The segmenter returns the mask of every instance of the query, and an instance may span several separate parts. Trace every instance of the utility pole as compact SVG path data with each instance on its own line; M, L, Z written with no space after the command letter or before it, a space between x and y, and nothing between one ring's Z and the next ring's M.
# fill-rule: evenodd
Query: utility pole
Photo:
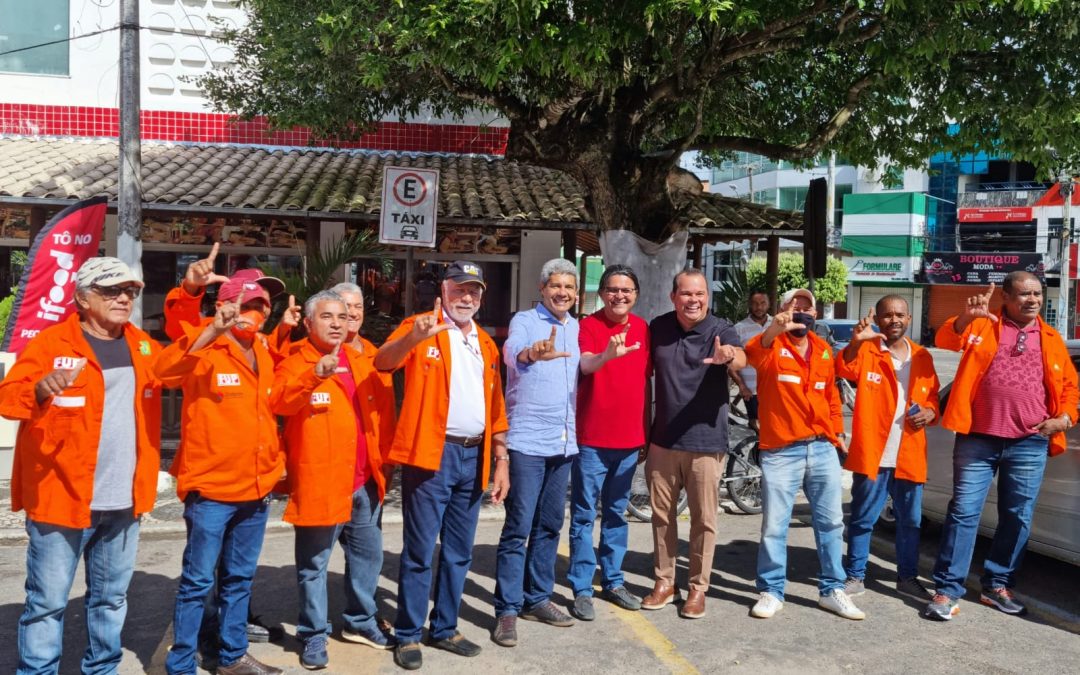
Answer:
M1072 173L1064 170L1058 176L1059 193L1063 197L1060 267L1059 279L1060 287L1059 292L1061 309L1057 318L1057 330L1065 340L1071 338L1069 321L1070 307L1070 292L1071 282L1069 270L1070 262L1070 246L1072 237L1071 210L1071 196L1073 189L1073 178Z
M142 222L141 195L140 61L139 36L139 0L120 0L120 56L119 73L120 119L118 207L118 230L115 244L116 256L130 267L138 278L142 279L141 256L142 252L141 231ZM134 300L131 322L141 328L142 310L141 297ZM107 241L106 247L111 247L112 243Z
M826 178L827 180L826 213L825 219L827 231L827 241L829 245L836 248L840 248L840 242L835 229L835 216L836 152L830 152L828 161Z

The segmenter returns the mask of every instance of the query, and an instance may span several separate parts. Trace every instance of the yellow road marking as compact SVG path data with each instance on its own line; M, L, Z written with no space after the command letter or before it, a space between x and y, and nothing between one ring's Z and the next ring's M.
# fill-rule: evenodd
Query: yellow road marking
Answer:
M613 615L627 626L634 634L640 643L652 651L656 658L674 674L685 675L699 675L700 671L680 653L677 646L639 612L627 611L613 611ZM569 548L565 542L561 542L558 552L561 557L569 559Z

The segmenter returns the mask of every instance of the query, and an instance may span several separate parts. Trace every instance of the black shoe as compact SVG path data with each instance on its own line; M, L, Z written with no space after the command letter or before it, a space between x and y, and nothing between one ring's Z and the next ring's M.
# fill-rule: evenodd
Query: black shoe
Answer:
M419 643L413 642L408 643L399 643L394 649L394 662L400 667L407 670L416 670L421 668L422 664L422 651Z
M631 611L637 611L641 609L641 600L633 595L623 586L613 588L603 591L603 597L617 606L623 609Z
M473 657L478 655L481 651L481 647L465 638L460 632L455 631L453 636L436 641L434 640L429 640L429 646L450 652L457 655L465 657Z
M285 636L284 628L277 626L268 626L261 621L260 617L256 616L250 616L246 626L246 632L249 643L264 643L269 642L278 643L282 642Z
M552 602L549 600L537 606L523 612L519 617L523 619L533 621L538 621L550 625L558 627L568 627L574 625L575 621L571 616L563 612Z

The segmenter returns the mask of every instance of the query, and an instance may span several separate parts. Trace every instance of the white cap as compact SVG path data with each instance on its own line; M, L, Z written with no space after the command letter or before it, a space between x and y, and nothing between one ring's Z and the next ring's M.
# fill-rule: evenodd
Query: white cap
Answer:
M816 307L816 300L814 296L809 290L802 288L797 288L789 290L783 294L780 305L782 309L786 309L794 300L794 299L800 295L807 298L810 302L812 307Z
M142 288L145 284L135 276L131 269L122 261L114 257L94 257L88 259L81 265L76 277L76 288L85 289L94 286L106 287L129 283L134 284Z

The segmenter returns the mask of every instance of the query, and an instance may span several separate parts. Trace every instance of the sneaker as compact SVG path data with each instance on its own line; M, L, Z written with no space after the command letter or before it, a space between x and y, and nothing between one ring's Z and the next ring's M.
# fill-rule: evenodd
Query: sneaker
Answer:
M558 627L567 627L571 626L576 622L573 618L560 610L552 601L549 600L537 606L523 612L520 616L522 619L539 622Z
M770 618L783 608L783 602L775 596L767 592L761 592L758 600L751 610L751 616L764 619Z
M492 641L501 646L506 647L511 647L516 646L518 640L516 628L517 615L505 615L497 618L497 623L492 635Z
M853 620L861 620L865 618L865 613L856 606L843 589L834 589L827 594L819 597L819 606L833 612L842 617Z
M343 627L341 634L342 640L354 643L361 644L377 649L384 650L390 650L393 646L392 638L378 628L374 630L352 630L347 627Z
M925 587L918 579L914 578L898 579L896 586L897 592L902 595L921 601L931 601L935 595Z
M954 616L959 613L958 601L946 595L940 593L936 593L923 611L923 616L932 619L942 621L948 621Z
M304 639L303 644L303 650L300 656L300 663L305 669L314 670L326 668L329 662L327 648L327 639L324 633Z
M620 586L603 591L603 598L623 609L631 611L637 611L641 609L641 600L632 594L624 586Z
M844 591L848 597L855 597L865 593L864 579L851 578L849 577L845 582L844 587Z
M1025 613L1026 607L1017 601L1010 590L1005 587L996 587L991 589L983 589L980 598L980 602L985 605L995 607L1006 614L1017 615Z
M592 597L587 595L579 595L574 600L570 613L576 618L583 621L593 621L595 618L595 614Z

